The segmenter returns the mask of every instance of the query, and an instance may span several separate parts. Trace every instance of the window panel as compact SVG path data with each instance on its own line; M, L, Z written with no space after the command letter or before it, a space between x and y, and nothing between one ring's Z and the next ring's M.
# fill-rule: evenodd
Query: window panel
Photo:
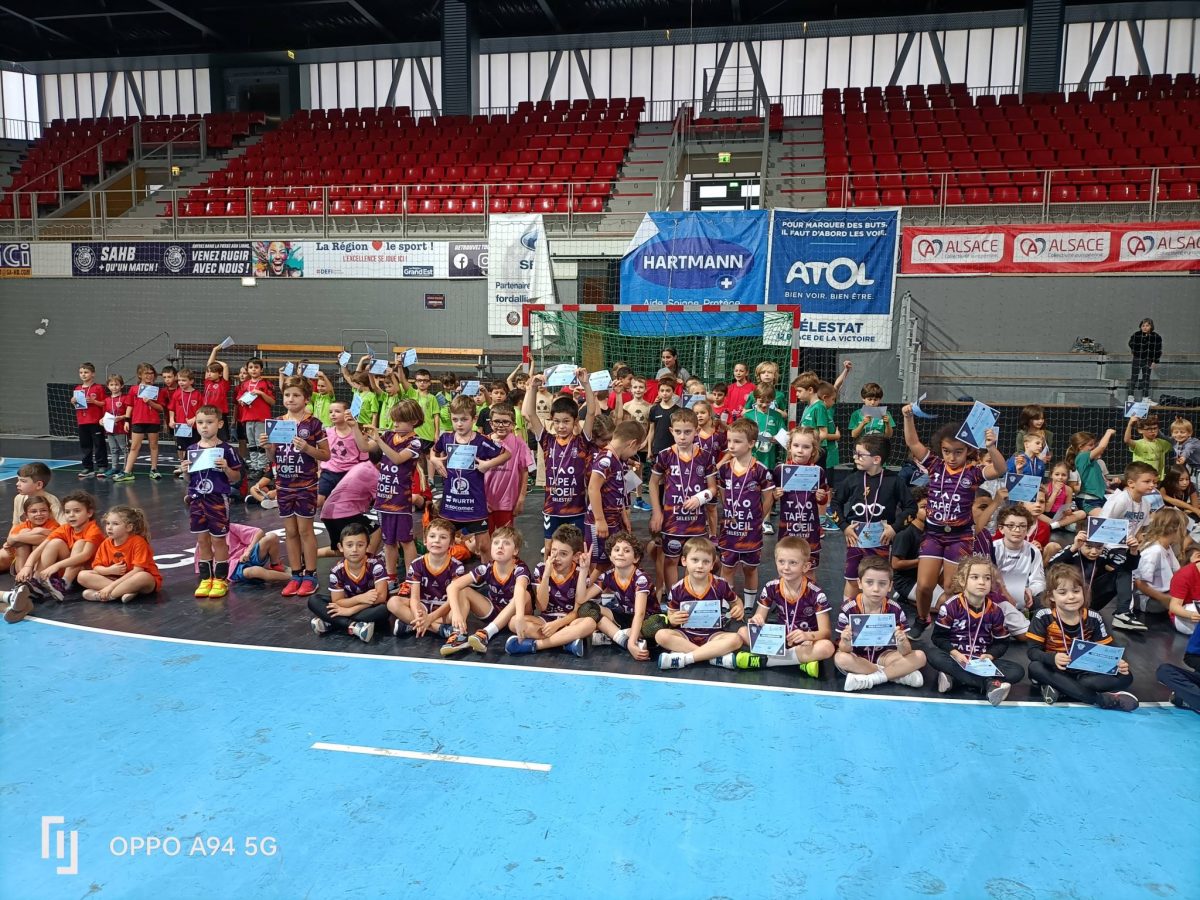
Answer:
M961 83L966 81L967 51L969 32L964 30L943 32L941 37L946 64L951 83Z
M876 37L872 53L872 84L882 86L886 86L895 66L896 56L902 43L898 34L881 34Z
M323 63L319 65L320 97L318 103L319 107L328 110L338 108L337 77L337 66L333 63Z
M159 115L163 112L160 91L159 71L155 70L145 71L142 84L143 94L143 102L148 115Z
M197 113L195 91L195 69L180 69L177 73L177 86L179 97L179 111L186 114Z
M1164 71L1171 74L1185 73L1193 71L1191 53L1192 48L1193 24L1192 20L1180 19L1168 20L1167 46L1165 54Z
M162 112L166 114L176 114L184 111L179 108L177 91L178 87L176 71L167 69L160 72Z
M848 81L851 45L851 39L847 36L828 38L828 53L826 71L826 82L825 86L843 88L849 86Z
M486 105L492 108L503 108L514 106L509 68L511 58L509 54L495 54L490 57L489 74L490 98Z
M386 105L391 85L393 70L396 60L388 59L377 59L372 62L376 87L376 107L382 107Z
M1161 73L1169 71L1165 67L1168 20L1148 20L1144 22L1143 37L1143 45L1151 73Z
M357 94L355 106L360 107L373 107L379 104L376 95L375 72L373 61L368 60L355 62L357 85ZM385 82L383 89L385 97L388 84Z
M61 117L58 90L58 75L43 75L42 80L42 89L45 100L45 119L47 123Z
M532 99L530 84L529 59L529 54L523 52L509 53L509 99L512 106Z
M197 107L195 111L202 114L209 114L212 110L210 77L209 68L199 68L194 71L197 101Z
M341 62L336 64L337 68L337 102L339 107L344 109L357 107L357 90L355 80L356 71L354 62Z
M991 29L973 29L969 32L965 78L967 84L971 87L985 87L989 85L991 68Z
M62 116L65 119L72 119L77 117L76 90L75 79L72 74L65 74L60 77L61 100Z
M569 67L567 71L568 77L567 84L568 98L572 100L583 98L587 98L587 91L585 87L583 73L580 69L574 52L565 51L562 62L563 67ZM583 51L582 55L586 66L587 52Z
M815 38L804 41L804 94L819 94L826 86L827 38Z
M758 55L764 83L769 94L773 96L778 96L784 93L782 89L782 42L775 40L768 40L756 42L755 49Z
M632 97L630 78L630 71L632 56L632 48L612 48L610 59L610 87L609 96L627 98Z
M652 48L644 47L632 48L631 67L631 96L643 97L649 100L652 88L653 72L653 63Z
M692 45L679 45L675 48L672 78L674 86L672 99L677 102L686 102L702 96L703 86L703 71L714 69L716 62L716 54L712 51L713 45Z
M872 66L874 55L874 35L855 35L850 38L850 53L848 81L850 86L854 86L862 88L876 83L873 78Z
M995 28L994 33L991 72L991 86L1008 90L1020 80L1015 77L1020 48L1017 28Z
M1113 34L1116 38L1116 50L1112 65L1112 71L1104 73L1104 77L1110 74L1117 74L1126 76L1139 74L1139 68L1136 53L1127 27L1123 22L1113 27ZM1094 80L1103 80L1103 77L1094 77Z
M426 58L426 66L429 73L434 98L434 102L440 110L442 105L441 86L442 82L441 71L441 58L440 57ZM430 108L430 104L426 101L425 108Z
M530 98L535 101L540 100L548 73L550 54L545 52L530 52L529 57L529 84Z
M787 39L782 42L781 79L780 94L795 94L818 93L820 89L809 86L817 82L810 82L806 59L806 54L809 49L809 42L802 39ZM823 62L822 64L821 81L823 81Z
M653 96L649 98L651 102L659 102L670 103L673 99L673 46L662 46L652 48L653 52L652 61L652 83L651 87Z
M590 51L587 55L593 88L598 98L606 98L612 96L610 85L610 50L606 48L598 48Z

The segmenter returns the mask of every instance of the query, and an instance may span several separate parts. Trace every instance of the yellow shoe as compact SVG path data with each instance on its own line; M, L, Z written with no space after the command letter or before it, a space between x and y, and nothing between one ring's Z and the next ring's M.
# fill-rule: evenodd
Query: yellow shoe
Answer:
M203 579L194 591L194 598L210 598L214 583L214 579Z
M226 597L229 590L229 584L227 580L220 578L214 578L211 583L211 587L207 596L213 599Z

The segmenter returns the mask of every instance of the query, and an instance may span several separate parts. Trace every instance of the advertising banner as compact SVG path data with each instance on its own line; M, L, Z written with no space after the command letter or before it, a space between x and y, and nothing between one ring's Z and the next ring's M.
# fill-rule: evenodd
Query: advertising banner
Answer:
M26 243L0 243L0 278L28 278L32 276L32 265L30 244Z
M541 214L496 214L489 217L487 254L488 300L488 334L494 336L521 336L521 303L556 303L556 298L550 263L550 255Z
M71 245L71 275L77 277L237 277L251 274L251 246L244 242L107 242L75 243Z

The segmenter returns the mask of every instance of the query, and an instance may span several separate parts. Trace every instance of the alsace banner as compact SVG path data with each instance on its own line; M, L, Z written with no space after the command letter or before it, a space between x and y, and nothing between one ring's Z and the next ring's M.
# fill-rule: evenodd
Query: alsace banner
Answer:
M991 226L930 228L909 226L904 229L901 272L906 275L941 274L1014 274L1200 271L1200 223L1160 223L1150 224Z
M766 285L770 214L766 211L735 211L727 212L647 212L621 263L621 303L629 304L762 303ZM621 313L620 329L627 334L665 335L691 333L696 326L689 318L661 313ZM761 314L723 313L712 315L711 325L725 335L762 333Z
M802 346L838 346L863 349L889 349L892 341L892 316L900 222L898 210L778 210L773 211L767 303L776 304L797 304L803 309L798 343Z
M551 269L549 250L541 213L495 214L489 217L487 250L488 306L488 333L492 336L518 336L522 334L521 303L557 303Z

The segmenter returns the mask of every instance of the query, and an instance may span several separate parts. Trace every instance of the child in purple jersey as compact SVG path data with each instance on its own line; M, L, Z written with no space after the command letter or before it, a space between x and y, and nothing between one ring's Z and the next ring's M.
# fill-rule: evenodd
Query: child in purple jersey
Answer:
M843 604L838 619L839 643L834 658L835 665L845 676L844 691L857 691L872 688L889 681L916 688L923 686L924 682L920 669L926 664L925 654L912 646L906 631L906 619L902 608L890 598L892 587L892 575L887 560L879 557L866 557L860 563L858 577L861 593ZM884 646L854 646L851 615L889 614L894 616L896 625L891 642Z
M504 464L511 457L509 451L498 446L490 439L474 431L476 408L474 398L459 394L449 404L452 431L439 435L430 454L430 462L434 470L444 478L443 497L439 511L441 515L454 523L460 535L471 536L486 532L488 527L484 474L490 469ZM473 445L476 454L468 467L450 467L455 448ZM479 540L474 548L484 562L489 561L487 541Z
M588 491L588 504L585 514L585 537L590 546L593 571L597 572L607 567L604 547L609 534L618 530L632 531L627 503L625 480L627 470L626 461L634 456L644 437L642 427L634 421L622 421L616 425L608 445L593 458L589 472Z
M832 642L831 607L822 589L810 580L811 563L809 543L801 537L788 536L780 539L775 548L776 569L780 577L765 584L758 601L757 611L738 633L747 649L712 660L712 665L743 669L784 666L796 666L809 677L819 677L821 660L833 658L835 647ZM763 626L769 618L776 624L785 626L785 649L781 655L767 655L753 652L753 637L750 626Z
M198 598L220 598L227 595L229 579L229 550L227 538L230 527L228 509L229 496L243 474L242 462L232 447L218 437L222 416L215 406L202 406L196 411L195 428L200 440L189 447L181 466L188 479L186 500L189 510L191 532L197 535L197 555L200 577L194 596ZM193 451L220 448L220 454L214 463L215 467L195 472L190 471L191 462L196 456Z
M342 529L340 545L344 560L333 567L329 577L330 599L312 595L307 601L308 609L313 615L310 625L315 634L322 635L333 629L342 630L366 643L372 641L376 625L387 622L387 580L384 566L379 559L368 555L369 534L361 524L353 523Z
M356 426L355 433L360 448L369 453L372 461L379 465L379 477L374 505L378 515L390 590L399 588L398 561L402 549L406 571L416 558L417 554L413 536L412 485L413 473L421 454L422 445L414 430L424 422L424 413L415 400L405 399L395 403L389 410L392 429L376 435L368 425L366 434Z
M491 562L481 564L452 581L446 591L451 607L450 613L452 632L439 652L445 657L469 648L480 653L486 652L488 641L511 623L518 610L523 610L530 589L531 577L528 568L518 555L522 544L521 534L509 526L496 530L491 539ZM471 634L467 633L468 614L472 614L485 625Z
M448 589L451 583L465 573L464 565L449 554L456 532L453 523L436 516L425 529L426 554L415 559L407 568L408 596L394 595L387 602L388 611L395 617L392 633L398 637L410 633L422 638L425 634L446 639L452 630L448 620L452 610L448 601Z
M658 611L649 609L653 585L649 576L637 567L643 553L643 544L629 531L620 531L608 537L605 549L612 566L588 587L587 599L601 601L601 616L596 633L592 637L592 645L615 644L627 650L635 660L646 661L650 657L645 640L641 639L642 627L647 617Z
M794 536L805 540L809 545L812 571L819 567L823 532L821 522L826 513L831 496L825 468L820 469L816 491L785 491L783 486L786 480L783 465L775 468L775 497L779 504L780 521L779 532L781 536ZM820 446L819 434L814 428L793 428L789 434L786 466L819 466Z
M524 598L514 598L514 604L520 603L513 617L511 628L514 633L506 642L505 651L511 655L521 655L559 647L578 658L584 656L585 646L596 629L601 616L600 605L587 597L589 563L582 532L574 525L563 525L554 533L549 556L533 570L532 582L535 586L533 614L526 614Z
M751 418L741 418L734 422L727 434L728 459L719 467L717 477L721 510L721 521L718 544L721 555L720 576L732 584L736 570L741 569L743 582L743 606L751 610L756 602L758 587L758 573L763 543L763 523L768 519L775 496L775 482L770 471L752 455L759 429Z
M589 464L598 449L593 442L593 428L599 407L586 369L577 369L576 377L584 387L587 399L583 421L579 422L579 408L572 398L560 396L550 404L549 428L545 426L537 410L538 399L544 390L545 374L532 373L530 389L526 391L522 406L522 412L531 436L543 451L545 470L545 488L543 510L544 555L549 554L551 537L559 527L566 524L582 527L587 500Z
M929 475L925 532L918 565L917 616L910 633L914 640L933 623L930 614L934 586L940 580L945 590L949 590L959 562L970 554L974 537L973 521L971 509L977 487L984 481L1001 477L1006 470L1006 462L996 445L996 433L992 428L985 431L987 462L983 464L970 462L971 447L956 438L957 426L947 425L937 431L931 442L932 450L923 444L917 432L911 403L902 408L905 440L912 457Z
M710 398L693 403L692 409L697 419L696 446L709 453L715 468L727 459L727 424L717 417L714 403ZM709 535L715 540L719 536L720 520L719 505L715 499L706 504L705 509Z
M938 671L938 693L948 693L957 683L982 691L992 706L997 706L1008 696L1012 683L1022 680L1025 672L1020 665L1001 658L1009 646L1009 631L1005 625L1005 612L988 598L993 588L993 568L990 560L982 556L970 556L958 567L954 586L956 593L944 604L936 621L932 637L933 645L927 653L929 664ZM999 671L998 675L979 674L965 668L979 660L989 662Z
M743 643L738 633L744 614L743 603L735 594L728 582L711 573L717 562L717 549L706 537L695 537L686 542L683 559L686 575L670 589L667 603L668 613L649 617L642 629L642 636L653 640L665 652L659 653L658 664L660 669L676 669L717 658L736 651ZM715 624L689 625L693 603L715 603L718 612Z
M288 557L292 578L282 590L282 596L312 596L319 588L316 575L317 547L313 521L316 515L319 463L331 458L323 424L307 412L307 406L312 394L311 382L301 376L286 379L283 394L283 404L287 412L282 419L296 423L296 436L290 444L271 444L265 431L258 436L258 445L271 453L276 472L277 499L280 518L284 519Z
M694 444L698 425L695 413L689 409L677 409L670 414L670 430L674 443L658 453L652 465L649 487L651 508L650 533L660 541L664 562L664 579L672 585L678 578L678 563L684 544L692 537L705 535L707 530L704 508L706 503L716 496L717 486L715 467L710 456Z

